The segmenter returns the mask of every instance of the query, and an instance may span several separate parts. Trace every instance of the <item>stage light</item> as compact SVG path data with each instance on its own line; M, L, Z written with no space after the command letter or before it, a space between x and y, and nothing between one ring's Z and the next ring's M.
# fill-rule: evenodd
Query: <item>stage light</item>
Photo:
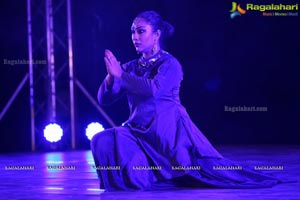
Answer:
M87 136L90 141L94 135L104 130L104 128L100 123L96 122L93 122L89 124L86 129L86 136Z
M63 135L63 131L61 127L57 124L55 123L51 123L47 125L44 130L44 137L45 137L47 141L52 142L56 142L60 140Z

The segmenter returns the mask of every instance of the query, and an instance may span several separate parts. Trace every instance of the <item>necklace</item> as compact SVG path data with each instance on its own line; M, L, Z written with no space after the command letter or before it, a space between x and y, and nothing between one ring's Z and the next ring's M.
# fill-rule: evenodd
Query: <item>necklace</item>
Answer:
M157 60L159 60L161 56L161 51L159 52L152 57L147 59L146 59L143 57L140 58L137 63L136 68L136 74L139 76L143 76L147 70L151 68Z

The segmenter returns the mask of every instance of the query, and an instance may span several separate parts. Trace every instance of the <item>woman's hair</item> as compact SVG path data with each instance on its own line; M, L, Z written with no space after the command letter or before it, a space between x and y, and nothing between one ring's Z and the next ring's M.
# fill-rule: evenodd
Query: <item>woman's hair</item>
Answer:
M140 18L146 21L152 28L155 33L157 30L161 30L160 43L162 46L166 38L168 38L173 35L174 31L174 27L168 22L163 20L162 18L157 12L153 11L146 11L139 14L138 14L136 18Z

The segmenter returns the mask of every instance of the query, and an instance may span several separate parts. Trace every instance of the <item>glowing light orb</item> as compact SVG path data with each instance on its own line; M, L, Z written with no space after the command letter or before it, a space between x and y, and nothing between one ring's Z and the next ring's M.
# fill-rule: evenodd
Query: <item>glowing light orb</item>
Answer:
M60 140L63 135L63 131L61 127L57 124L55 123L51 123L47 125L44 130L44 137L45 137L47 141L52 142L56 142Z
M94 135L104 130L104 128L100 123L96 122L93 122L89 124L86 129L86 136L87 136L90 141Z

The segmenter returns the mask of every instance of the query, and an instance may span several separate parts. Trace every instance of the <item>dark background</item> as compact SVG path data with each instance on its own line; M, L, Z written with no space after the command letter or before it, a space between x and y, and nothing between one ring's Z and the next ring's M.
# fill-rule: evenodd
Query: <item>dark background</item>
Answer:
M175 26L175 34L168 42L168 51L178 58L183 67L184 75L181 91L181 100L194 122L214 144L299 144L300 134L299 121L300 84L299 77L299 58L300 48L299 17L263 17L257 12L248 12L243 16L230 19L231 2L214 1L204 2L197 0L96 0L85 1L73 0L72 7L73 44L75 76L95 98L100 84L106 74L103 59L104 49L111 49L122 63L138 57L131 42L130 28L133 18L141 11L154 9ZM28 59L27 22L26 1L10 0L1 1L0 16L1 38L0 53L1 63L0 86L0 112L4 107L6 103L28 70L28 65L4 65L4 59ZM30 151L30 133L29 88L27 83L5 116L0 123L0 151ZM110 126L76 87L76 110L77 148L89 149L89 143L84 134L85 126L92 121L100 121L107 129ZM113 106L103 108L119 126L125 120L129 114L125 97ZM267 112L224 112L224 106L245 106L261 106L269 108ZM66 130L64 143L61 148L70 148L69 134ZM294 4L293 0L279 3ZM43 141L41 133L38 137Z

